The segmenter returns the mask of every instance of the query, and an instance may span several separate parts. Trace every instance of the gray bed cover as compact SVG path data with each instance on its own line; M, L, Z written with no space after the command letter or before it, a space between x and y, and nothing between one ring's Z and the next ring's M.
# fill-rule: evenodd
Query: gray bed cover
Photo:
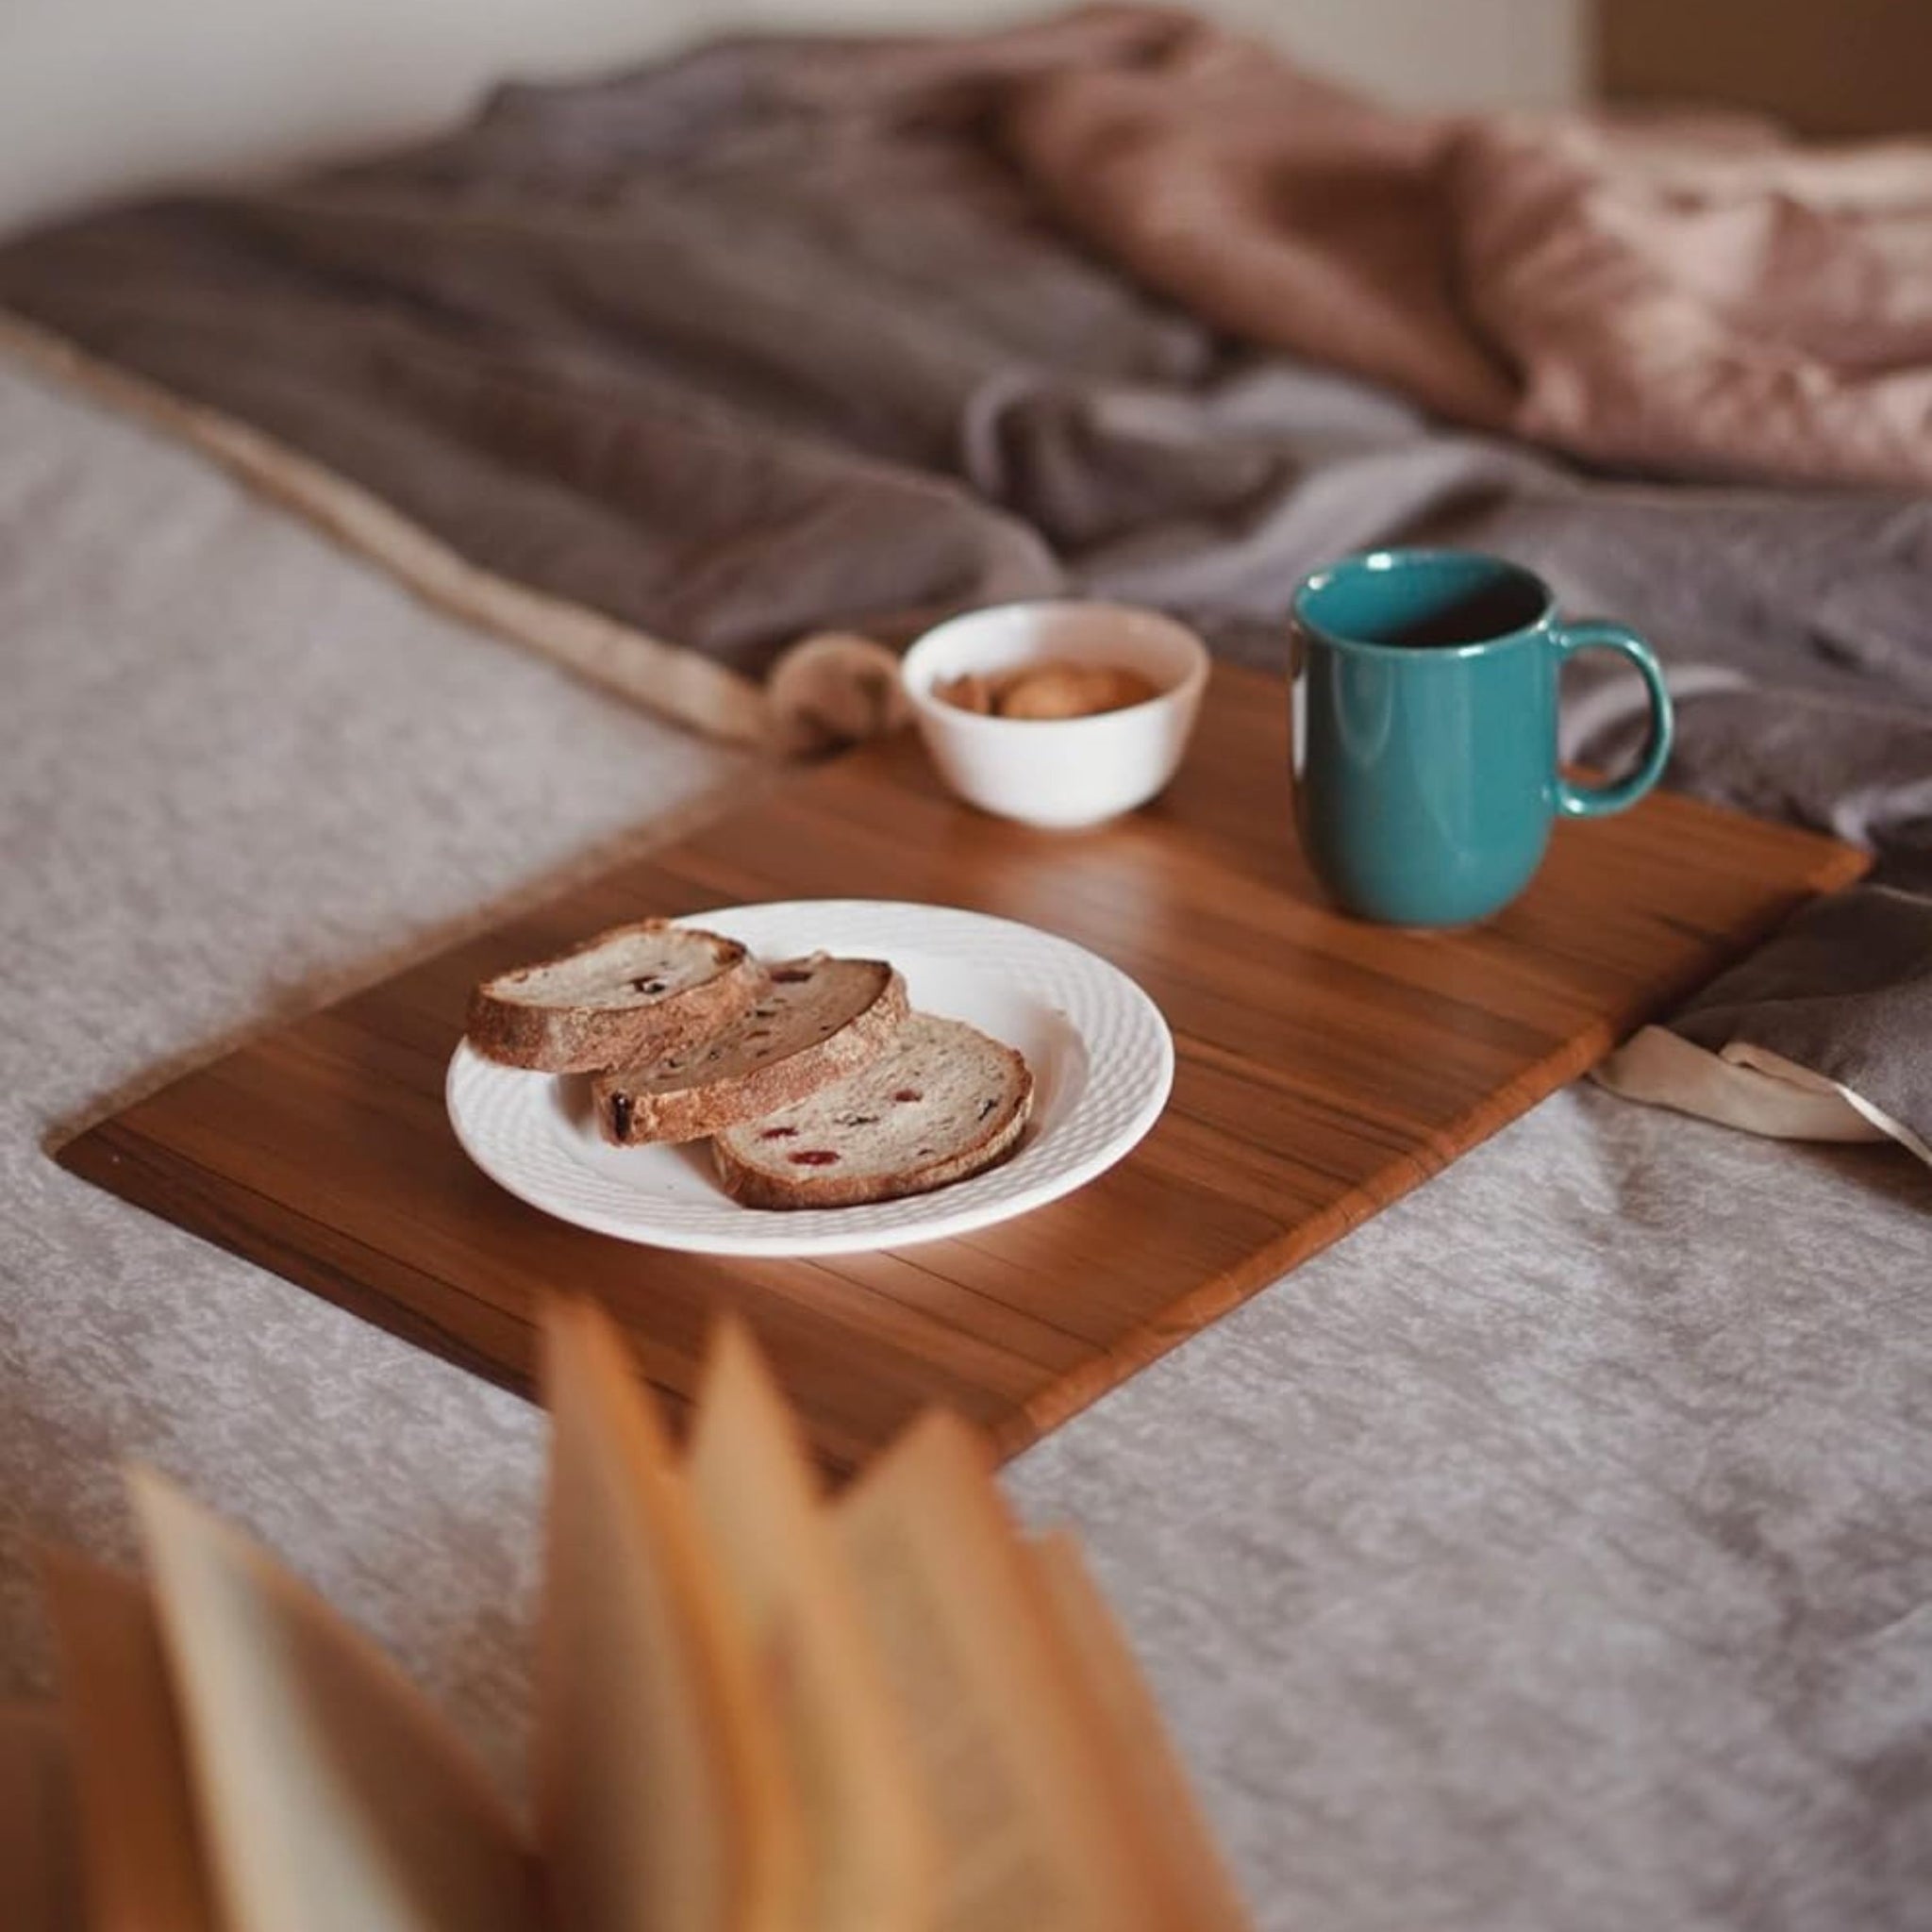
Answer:
M1600 1932L1924 1927L1932 1912L1932 1177L1895 1148L1818 1149L1755 1139L1573 1088L1068 1425L1008 1472L1025 1515L1078 1526L1153 1677L1261 1925L1275 1932ZM41 1143L125 1082L269 1014L304 1008L355 974L744 772L741 757L692 741L518 651L444 621L182 451L0 364L0 630L9 673L8 755L0 764L6 1025L0 1032L0 1685L44 1690L49 1662L28 1558L36 1537L134 1560L117 1466L145 1457L270 1541L393 1649L512 1781L520 1780L543 1422L523 1404L63 1174Z

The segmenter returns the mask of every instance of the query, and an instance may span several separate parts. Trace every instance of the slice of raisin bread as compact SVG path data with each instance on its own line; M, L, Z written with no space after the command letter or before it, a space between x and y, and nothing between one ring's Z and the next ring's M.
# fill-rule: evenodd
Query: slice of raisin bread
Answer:
M884 1051L867 1068L822 1090L803 1102L719 1136L712 1145L716 1169L727 1194L748 1206L770 1208L836 1208L889 1200L942 1187L992 1167L1015 1150L1030 1114L1034 1082L1023 1056L963 1023L915 1013L908 1017Z
M593 1085L600 1131L616 1144L690 1141L721 1132L805 1099L821 1088L866 1066L882 1051L907 1014L904 980L887 962L816 955L771 966L763 993L741 1017L705 1041L643 1064L604 1073Z
M487 1058L506 1064L556 1074L589 1073L688 1050L748 1010L766 988L763 970L741 944L712 932L655 919L610 929L553 958L498 975L478 985L472 996L466 1030L471 1043Z

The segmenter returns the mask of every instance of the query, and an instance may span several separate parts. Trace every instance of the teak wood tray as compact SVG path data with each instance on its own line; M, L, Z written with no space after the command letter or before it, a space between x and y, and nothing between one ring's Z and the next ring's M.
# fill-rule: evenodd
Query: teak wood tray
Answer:
M1583 1072L1633 1026L1688 992L1809 897L1856 877L1862 858L1826 840L1660 794L1615 821L1558 827L1546 867L1521 901L1481 929L1429 936L1357 924L1324 907L1289 827L1285 700L1278 681L1217 671L1187 767L1155 808L1095 833L1048 835L977 815L947 798L905 737L850 754L636 861L194 1072L65 1144L58 1158L74 1171L485 1375L527 1390L533 1370L532 1300L547 1288L594 1291L619 1316L649 1377L682 1407L711 1316L728 1307L755 1327L832 1467L862 1460L924 1404L949 1403L1013 1453ZM555 1222L499 1190L462 1156L444 1116L441 1085L474 981L626 918L758 900L848 896L923 900L977 908L1068 935L1122 965L1159 1002L1178 1044L1176 1085L1165 1117L1128 1160L1073 1196L992 1230L890 1254L781 1262L712 1259L630 1245Z

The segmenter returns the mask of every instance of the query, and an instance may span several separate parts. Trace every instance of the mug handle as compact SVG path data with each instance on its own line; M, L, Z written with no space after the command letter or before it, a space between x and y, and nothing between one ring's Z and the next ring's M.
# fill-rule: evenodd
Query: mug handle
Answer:
M1557 625L1551 637L1560 662L1578 652L1590 649L1611 649L1628 658L1644 679L1651 709L1651 729L1644 754L1637 769L1624 778L1601 786L1574 786L1559 775L1557 782L1557 808L1562 816L1579 818L1606 816L1625 810L1643 797L1656 784L1668 759L1673 737L1674 708L1661 668L1648 645L1627 627L1602 621Z

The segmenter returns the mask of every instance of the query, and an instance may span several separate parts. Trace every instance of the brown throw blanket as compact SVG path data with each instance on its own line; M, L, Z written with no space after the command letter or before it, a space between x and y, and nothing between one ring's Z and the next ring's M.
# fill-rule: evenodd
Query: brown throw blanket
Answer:
M1932 1139L1932 501L1901 493L1672 486L1593 477L1521 443L1443 427L1370 373L1454 419L1514 422L1527 394L1597 421L1588 382L1527 369L1458 294L1475 242L1452 212L1481 158L1530 140L1545 170L1607 140L1579 125L1436 124L1370 110L1178 14L1120 8L961 42L738 41L599 84L505 91L467 127L435 145L256 192L173 200L93 216L0 248L0 297L29 341L155 412L437 596L663 708L736 736L861 731L891 708L891 644L949 608L1069 589L1170 607L1199 623L1224 655L1281 663L1287 597L1299 573L1378 541L1454 541L1508 552L1548 575L1572 610L1625 617L1659 644L1680 702L1676 785L1835 830L1874 848L1890 892L1845 899L1824 943L1800 948L1813 1070L1882 1067L1882 1114ZM1874 266L1862 334L1803 308L1776 316L1872 390L1910 381L1911 297ZM1613 760L1635 718L1618 685L1578 683L1567 716L1571 754ZM1773 976L1698 1023L1697 1048L1766 1041L1792 995ZM1717 227L1681 258L1707 278L1781 261L1782 231ZM1590 223L1502 220L1487 242L1511 258L1597 244ZM1557 282L1482 286L1527 331ZM1227 327L1291 343L1325 366L1229 342ZM1815 359L1790 385L1797 401L1840 393ZM1690 410L1659 404L1655 422L1690 433Z
M0 251L0 304L192 408L175 420L440 596L709 729L746 739L764 731L763 679L807 633L852 628L900 639L947 608L1063 588L1069 578L1022 475L1003 490L994 472L1037 469L1050 492L1069 410L1038 393L1058 383L1190 379L1212 358L1206 332L1070 246L993 148L1002 103L1039 74L1139 58L1186 27L1131 11L974 42L738 42L602 84L502 91L472 125L435 145L250 193L151 204L71 224ZM1135 475L1124 470L1084 494L1079 515L1095 526L1141 508ZM233 438L235 421L274 440Z

